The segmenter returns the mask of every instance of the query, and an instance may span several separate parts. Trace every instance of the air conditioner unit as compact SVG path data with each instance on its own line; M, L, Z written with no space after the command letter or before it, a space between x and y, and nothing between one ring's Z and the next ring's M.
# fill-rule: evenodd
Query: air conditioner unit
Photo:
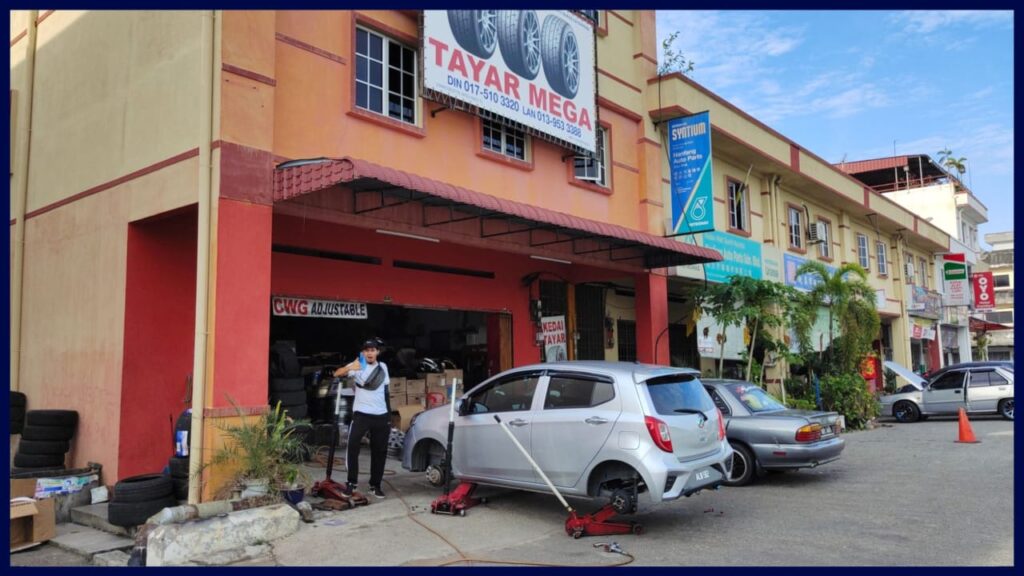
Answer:
M813 223L809 223L807 230L807 235L809 242L813 244L827 241L825 224L820 222L815 222Z
M905 262L905 275L907 280L913 279L915 275L915 272L913 263Z

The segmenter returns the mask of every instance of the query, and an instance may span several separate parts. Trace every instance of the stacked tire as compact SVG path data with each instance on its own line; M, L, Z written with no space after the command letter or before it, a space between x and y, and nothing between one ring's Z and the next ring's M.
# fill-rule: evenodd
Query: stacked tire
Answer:
M179 416L175 426L175 434L176 440L180 437L186 445L168 460L169 475L172 481L174 497L178 500L187 500L189 488L189 473L190 459L187 450L187 445L188 434L191 430L191 410L187 410ZM177 455L183 453L187 455L181 456Z
M292 377L275 377L270 380L269 404L272 410L280 401L281 409L294 419L302 419L307 417L308 413L307 393L305 386L305 380L301 375Z
M70 447L70 442L74 436L78 422L78 412L70 410L33 410L25 412L24 421L17 451L14 457L12 473L33 472L55 472L64 470L66 457Z
M10 391L10 401L9 405L10 413L10 434L15 435L21 433L25 423L26 409L26 397L23 393Z
M174 485L171 477L160 474L148 474L123 479L115 484L112 497L108 505L108 521L112 524L123 527L130 527L144 524L148 518L165 508L177 506L178 503L174 496Z

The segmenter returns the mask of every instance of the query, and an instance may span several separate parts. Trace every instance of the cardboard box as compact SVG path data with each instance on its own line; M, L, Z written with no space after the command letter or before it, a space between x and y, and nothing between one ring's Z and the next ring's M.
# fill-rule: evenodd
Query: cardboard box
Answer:
M54 501L50 499L35 500L33 497L35 493L36 479L18 479L10 481L10 553L35 546L51 539L55 536L55 514Z
M420 375L426 382L427 387L438 386L443 386L445 379L445 375L442 373L428 373Z
M392 394L400 393L401 394L405 394L407 389L407 379L403 377L391 377L390 381L388 386Z
M422 408L426 406L426 393L408 393L406 399L406 405L413 405L418 406Z
M457 378L460 384L463 382L463 369L449 369L444 372L445 379L449 382L454 378Z
M407 431L410 425L410 422L413 416L423 411L423 407L416 405L407 405L405 406L400 406L396 409L392 411L392 422L403 432Z
M426 381L422 379L408 379L406 382L406 394L426 394Z

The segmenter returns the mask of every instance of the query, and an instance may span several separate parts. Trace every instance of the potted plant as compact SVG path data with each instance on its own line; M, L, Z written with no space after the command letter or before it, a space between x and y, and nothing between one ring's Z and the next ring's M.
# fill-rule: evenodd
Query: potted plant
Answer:
M297 463L293 462L295 455L303 450L302 436L295 433L294 421L282 410L279 402L272 410L260 415L244 415L235 402L229 398L239 418L240 422L217 427L226 435L224 445L214 453L208 465L227 465L236 467L231 484L242 488L242 498L271 494L271 487L292 486L302 479L302 472Z
M289 463L283 468L282 475L283 482L278 486L280 494L284 499L293 504L297 504L303 500L305 491L309 484L309 475L296 463Z

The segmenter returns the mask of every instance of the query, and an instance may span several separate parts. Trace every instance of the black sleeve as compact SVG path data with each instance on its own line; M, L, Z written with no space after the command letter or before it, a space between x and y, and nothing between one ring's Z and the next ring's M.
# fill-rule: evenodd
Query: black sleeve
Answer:
M385 384L384 391L386 407L388 415L390 415L392 411L391 403L390 402L390 398L389 385Z

